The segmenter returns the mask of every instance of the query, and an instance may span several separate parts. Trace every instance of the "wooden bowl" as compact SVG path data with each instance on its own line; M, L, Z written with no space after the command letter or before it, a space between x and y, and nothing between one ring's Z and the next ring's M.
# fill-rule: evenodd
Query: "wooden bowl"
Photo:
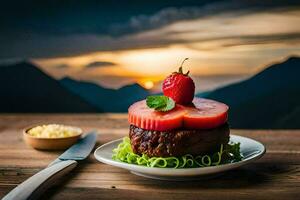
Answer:
M71 136L70 137L56 138L40 138L32 136L29 133L28 135L28 130L37 126L32 126L34 127L29 127L24 129L23 132L23 138L26 143L27 144L32 147L39 150L62 150L66 149L72 145L76 143L76 141L80 138L82 134L82 130L80 128L81 132L77 135Z

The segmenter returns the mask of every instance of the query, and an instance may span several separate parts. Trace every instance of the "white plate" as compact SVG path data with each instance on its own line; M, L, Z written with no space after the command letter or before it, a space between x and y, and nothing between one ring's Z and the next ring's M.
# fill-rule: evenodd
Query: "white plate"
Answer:
M241 161L233 163L216 166L197 168L178 169L168 168L154 168L125 163L124 162L116 161L112 159L113 149L117 147L120 142L122 142L122 138L105 144L99 147L95 150L94 155L97 160L106 164L126 169L137 175L142 176L149 178L164 180L174 180L178 181L196 179L205 177L209 177L214 174L218 174L225 171L239 167L246 164L254 161L262 157L266 150L263 144L259 142L252 139L240 136L232 135L230 137L230 141L236 142L240 142L240 148L241 152L244 157Z

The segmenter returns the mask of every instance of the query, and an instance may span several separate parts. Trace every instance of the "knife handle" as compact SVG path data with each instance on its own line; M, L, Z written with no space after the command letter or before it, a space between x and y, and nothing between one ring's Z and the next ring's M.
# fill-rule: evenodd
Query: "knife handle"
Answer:
M77 161L71 160L65 160L67 161L62 161L49 167L44 169L26 180L15 188L5 196L2 200L29 200L36 199L62 176L63 176L69 172L76 167L77 163Z

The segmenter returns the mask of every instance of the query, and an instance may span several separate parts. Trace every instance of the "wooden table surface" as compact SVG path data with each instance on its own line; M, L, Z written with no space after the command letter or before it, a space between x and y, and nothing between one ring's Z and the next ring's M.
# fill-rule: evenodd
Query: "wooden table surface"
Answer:
M125 170L99 163L92 155L81 164L59 183L46 192L42 199L122 199L203 199L207 200L212 199L261 199L265 200L270 199L300 199L300 130L232 130L231 134L246 136L258 140L266 145L267 151L264 157L255 162L235 170L229 171L221 176L214 179L186 182L173 182L152 180L134 175ZM22 139L22 128L33 124L60 123L73 125L81 127L86 131L96 129L99 133L98 142L96 146L127 135L128 131L127 116L123 114L80 114L69 115L57 114L53 115L39 114L32 115L18 114L0 114L0 197L2 197L17 185L43 168L58 156L61 152L52 152L38 151L26 146Z

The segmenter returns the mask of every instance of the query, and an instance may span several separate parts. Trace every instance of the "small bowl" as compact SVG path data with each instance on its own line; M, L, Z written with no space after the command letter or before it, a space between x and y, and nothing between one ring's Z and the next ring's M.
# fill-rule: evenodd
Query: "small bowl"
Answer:
M82 134L82 130L80 128L81 132L79 134L72 136L68 137L56 138L40 138L32 136L28 134L28 131L37 126L32 126L34 127L30 127L23 129L23 138L28 145L36 149L41 150L63 150L67 148L76 143L76 141L80 138Z

